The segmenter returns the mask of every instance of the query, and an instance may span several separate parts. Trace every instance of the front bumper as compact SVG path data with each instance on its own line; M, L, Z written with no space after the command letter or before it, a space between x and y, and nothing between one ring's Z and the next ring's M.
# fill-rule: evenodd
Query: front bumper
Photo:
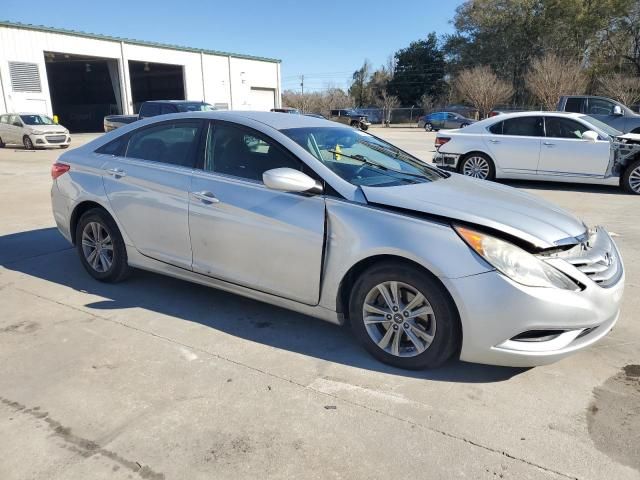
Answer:
M460 358L465 361L487 364L517 367L530 367L552 363L596 342L607 334L615 324L619 316L624 288L624 274L622 262L615 245L611 242L619 263L620 274L614 283L604 287L589 278L568 262L554 261L554 266L581 283L583 288L577 291L523 286L513 281L496 271L463 278L443 280L454 298L460 314L463 332L463 340ZM539 337L539 341L523 340L532 332Z
M461 155L459 154L453 154L437 152L433 158L433 163L439 167L443 169L449 170L456 171L458 166L458 162Z
M51 133L47 134L30 134L29 136L35 148L54 148L62 146L66 146L70 145L71 141L71 137L69 134L57 133Z

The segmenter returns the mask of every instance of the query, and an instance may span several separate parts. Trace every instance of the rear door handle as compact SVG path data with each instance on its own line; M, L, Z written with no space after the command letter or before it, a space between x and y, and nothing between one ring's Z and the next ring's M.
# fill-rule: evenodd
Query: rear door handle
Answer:
M548 147L553 147L555 144L551 142L545 142L547 141L543 142L544 145Z
M124 170L117 168L107 169L107 173L115 177L124 177L126 176L126 172Z
M206 203L219 203L219 199L217 199L213 193L208 191L202 191L200 192L191 192L191 195L195 198L200 200Z
M494 144L496 144L500 143L500 141L495 139L489 139L490 142Z

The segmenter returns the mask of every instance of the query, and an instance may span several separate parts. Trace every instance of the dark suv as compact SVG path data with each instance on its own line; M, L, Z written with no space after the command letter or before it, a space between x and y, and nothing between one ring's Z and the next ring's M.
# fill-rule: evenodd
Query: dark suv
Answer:
M368 119L367 115L364 115L355 111L351 109L337 109L330 111L330 120L349 125L355 128L358 128L364 131L368 129L371 124Z
M623 104L612 99L606 97L583 95L578 95L574 96L562 96L559 101L557 109L561 111L580 113L590 116L599 120L624 133L640 133L640 115L634 112Z

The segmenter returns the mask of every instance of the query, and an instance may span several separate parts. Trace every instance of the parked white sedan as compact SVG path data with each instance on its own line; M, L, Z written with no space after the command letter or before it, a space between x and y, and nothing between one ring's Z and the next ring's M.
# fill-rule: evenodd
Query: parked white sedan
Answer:
M551 112L519 112L489 118L462 129L442 131L438 133L435 143L437 151L434 162L438 165L472 177L491 180L497 178L524 179L614 185L620 185L631 193L640 194L640 134L624 134L597 120L582 114Z
M67 129L61 125L56 124L51 118L45 115L34 113L18 113L14 114L6 114L0 115L0 148L6 145L23 145L25 149L32 150L35 148L67 148L71 142L71 138Z

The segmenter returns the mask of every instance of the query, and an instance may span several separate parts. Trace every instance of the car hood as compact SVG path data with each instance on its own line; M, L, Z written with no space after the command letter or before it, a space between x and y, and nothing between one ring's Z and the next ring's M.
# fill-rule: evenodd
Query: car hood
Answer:
M558 241L581 236L586 230L584 223L574 215L538 197L514 188L483 180L475 179L452 173L450 177L427 183L388 187L361 187L367 199L372 203L405 209L483 226L500 231L523 240L539 248L550 248L557 245Z
M38 134L43 133L66 133L66 128L60 125L31 125L25 127Z

